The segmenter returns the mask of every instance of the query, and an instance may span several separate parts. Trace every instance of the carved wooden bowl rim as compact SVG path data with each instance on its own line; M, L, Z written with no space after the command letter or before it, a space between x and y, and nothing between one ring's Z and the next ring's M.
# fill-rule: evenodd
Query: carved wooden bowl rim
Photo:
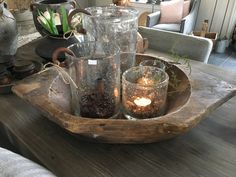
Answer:
M234 96L234 92L229 90L230 85L224 83L220 80L204 73L194 71L189 78L178 66L173 65L185 75L191 86L189 92L188 97L178 109L163 116L156 118L138 120L116 119L103 119L81 118L77 117L66 112L48 98L48 91L46 94L42 87L46 85L41 85L36 81L32 83L27 80L13 87L13 91L19 96L32 104L40 110L46 117L60 126L69 132L77 136L99 142L108 143L123 143L130 144L155 142L174 137L187 131L196 125L210 112L225 102L230 98ZM137 58L143 57L144 58L157 58L149 55L138 54ZM207 88L214 88L213 92ZM219 98L216 93L221 93Z

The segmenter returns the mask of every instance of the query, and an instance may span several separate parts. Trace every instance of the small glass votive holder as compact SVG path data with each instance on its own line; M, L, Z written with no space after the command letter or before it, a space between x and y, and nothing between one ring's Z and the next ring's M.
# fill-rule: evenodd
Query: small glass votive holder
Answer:
M151 66L159 68L165 71L166 70L166 66L162 61L158 60L145 60L141 62L140 62L139 66Z
M169 78L168 74L160 68L148 66L138 66L128 69L122 76L122 101L124 112L125 117L128 119L141 119L152 118L160 116L165 113L167 93Z

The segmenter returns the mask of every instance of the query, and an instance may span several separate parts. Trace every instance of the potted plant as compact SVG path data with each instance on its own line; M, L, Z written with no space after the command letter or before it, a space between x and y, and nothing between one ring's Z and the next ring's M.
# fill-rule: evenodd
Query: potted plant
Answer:
M52 55L55 50L60 47L67 47L72 44L78 42L72 31L77 24L81 22L81 18L76 14L80 12L84 13L84 9L76 9L77 5L71 0L43 0L31 3L31 8L36 28L41 35L45 37L41 39L41 40L36 48L36 53L40 56L51 61ZM65 56L60 54L59 59L64 61ZM73 13L73 19L69 19L69 14ZM73 25L73 21L76 21L77 23Z
M221 38L217 39L215 48L215 52L218 53L224 53L226 48L228 47L229 43L229 41L225 35L223 38Z

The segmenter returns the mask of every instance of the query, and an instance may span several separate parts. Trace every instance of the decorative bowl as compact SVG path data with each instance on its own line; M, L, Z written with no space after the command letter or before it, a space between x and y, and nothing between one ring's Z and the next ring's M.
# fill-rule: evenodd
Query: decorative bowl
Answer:
M24 80L13 87L13 92L33 105L41 111L43 115L70 133L80 138L105 143L116 143L135 144L157 142L166 139L172 138L178 135L186 132L195 126L210 112L218 107L229 99L234 96L236 90L233 90L231 85L212 76L194 71L189 77L182 69L173 64L163 61L168 66L166 71L169 75L171 83L177 79L180 83L173 87L169 85L167 100L167 105L165 115L158 117L146 119L128 120L121 114L117 119L104 119L77 117L71 114L71 109L70 100L71 98L69 85L65 84L56 70L49 69ZM136 64L138 65L140 61L153 59L160 60L160 59L151 56L138 54L136 57Z

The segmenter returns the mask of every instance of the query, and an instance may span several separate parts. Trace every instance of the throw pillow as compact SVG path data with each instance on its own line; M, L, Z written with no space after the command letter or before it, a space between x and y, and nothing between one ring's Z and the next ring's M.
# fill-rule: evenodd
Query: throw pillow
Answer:
M190 1L184 1L183 12L183 18L187 16L189 14L190 6Z
M171 0L173 1L169 1L161 2L160 7L161 15L160 19L160 23L180 23L181 20L183 16L183 6L184 0Z

